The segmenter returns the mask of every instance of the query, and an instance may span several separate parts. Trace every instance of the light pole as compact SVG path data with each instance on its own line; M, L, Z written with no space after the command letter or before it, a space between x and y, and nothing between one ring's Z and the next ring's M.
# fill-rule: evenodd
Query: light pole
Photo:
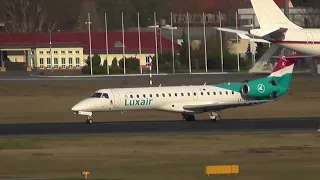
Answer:
M89 38L89 51L90 65L90 69L91 75L93 75L92 64L92 60L91 53L92 55L91 48L91 24L92 22L90 20L90 13L88 13L88 22L85 23L88 24L88 28Z
M52 34L50 29L49 31L49 39L50 43L49 41L50 45L50 49L51 61L50 60L51 68L51 72L53 72L53 67L54 69L53 65L53 61L52 46Z

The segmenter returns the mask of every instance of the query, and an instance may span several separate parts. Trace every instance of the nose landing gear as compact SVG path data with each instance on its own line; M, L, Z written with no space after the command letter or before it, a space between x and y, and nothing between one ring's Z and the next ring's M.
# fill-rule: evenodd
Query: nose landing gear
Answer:
M92 119L92 115L91 115L87 117L86 124L92 124L93 123Z
M221 119L220 115L215 112L210 112L209 117L210 115L210 119L214 122L219 122Z

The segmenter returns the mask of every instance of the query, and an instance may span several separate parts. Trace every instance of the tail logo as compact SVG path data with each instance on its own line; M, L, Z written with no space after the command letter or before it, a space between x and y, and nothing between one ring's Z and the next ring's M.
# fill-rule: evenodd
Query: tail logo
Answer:
M265 86L262 84L258 84L257 88L260 93L264 93L265 91Z

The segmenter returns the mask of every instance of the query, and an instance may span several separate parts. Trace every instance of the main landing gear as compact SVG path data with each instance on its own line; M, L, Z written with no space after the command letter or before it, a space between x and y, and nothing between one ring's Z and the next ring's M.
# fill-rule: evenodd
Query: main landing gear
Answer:
M210 112L209 115L210 119L214 122L219 122L221 120L221 116L215 112ZM193 114L188 113L184 112L182 114L182 118L187 121L195 121L195 115Z
M87 117L86 124L92 124L93 123L92 119L92 115L91 115Z
M195 115L187 113L183 112L185 113L182 113L182 118L187 121L195 121Z

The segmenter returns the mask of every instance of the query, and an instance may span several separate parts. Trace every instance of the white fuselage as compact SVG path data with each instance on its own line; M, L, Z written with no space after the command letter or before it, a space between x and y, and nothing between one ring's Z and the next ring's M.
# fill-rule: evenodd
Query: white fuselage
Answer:
M179 86L157 87L126 88L110 89L101 89L97 91L90 97L76 104L72 109L74 111L95 112L112 111L142 110L156 110L174 112L187 112L183 107L185 105L199 105L218 102L229 103L234 103L247 101L242 98L240 93L229 90L226 89L208 85L203 85L201 86ZM191 113L197 113L196 111Z
M284 33L284 39L280 41L272 41L270 42L276 43L288 49L305 54L312 55L320 55L320 29L288 29L288 31Z

